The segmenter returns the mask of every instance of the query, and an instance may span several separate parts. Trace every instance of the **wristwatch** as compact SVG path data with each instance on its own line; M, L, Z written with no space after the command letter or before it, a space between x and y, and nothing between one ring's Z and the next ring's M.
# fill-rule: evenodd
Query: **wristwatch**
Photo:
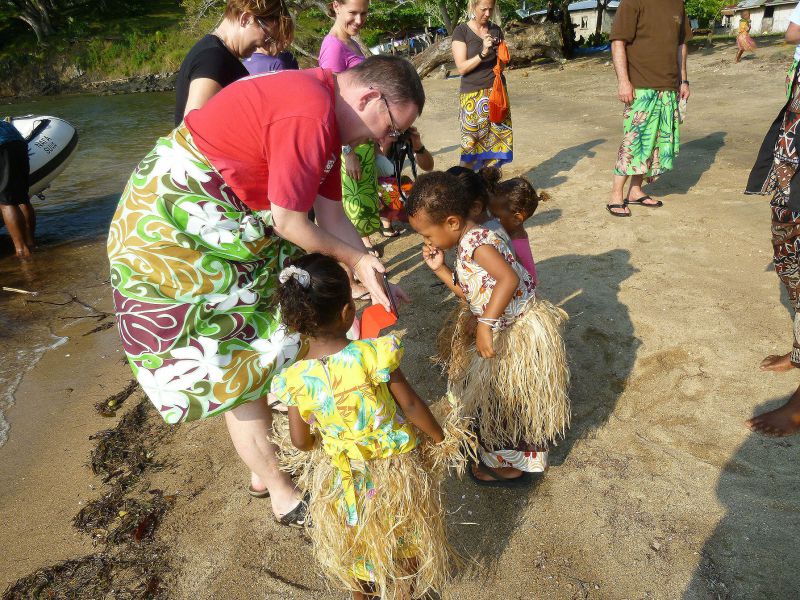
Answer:
M422 154L426 152L426 149L424 145L421 145L419 149L415 150L413 150L414 154Z
M488 56L483 54L483 50L481 50L478 54L477 56L482 60L486 58Z
M683 80L682 79L681 84L685 84L689 85L689 80Z
M342 146L342 153L345 157L352 153L353 149L350 145L346 145Z

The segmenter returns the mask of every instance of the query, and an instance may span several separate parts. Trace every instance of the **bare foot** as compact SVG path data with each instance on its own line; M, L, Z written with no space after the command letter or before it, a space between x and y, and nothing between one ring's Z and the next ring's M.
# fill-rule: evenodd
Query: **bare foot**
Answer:
M765 435L776 437L782 437L792 435L800 431L800 388L798 388L786 404L779 408L762 414L752 418L745 422L752 431Z
M496 481L500 478L508 480L512 480L522 476L524 471L511 467L504 467L494 468L486 466L486 469L498 475L497 479L488 474L479 468L474 462L471 466L472 471L476 478L482 481Z
M784 355L770 355L761 361L760 365L760 369L764 371L785 372L797 368L791 362L790 358L792 353L788 353Z

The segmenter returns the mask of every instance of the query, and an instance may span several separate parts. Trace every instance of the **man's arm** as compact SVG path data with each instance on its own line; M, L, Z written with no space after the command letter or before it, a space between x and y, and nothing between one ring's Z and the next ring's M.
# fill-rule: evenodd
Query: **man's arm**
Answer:
M634 90L629 78L626 48L626 42L622 40L613 40L611 44L612 55L612 59L618 82L618 97L620 101L627 105L632 104L634 97Z
M688 48L687 44L685 43L678 46L679 68L680 76L681 80L679 97L682 99L688 99L690 95L687 66Z

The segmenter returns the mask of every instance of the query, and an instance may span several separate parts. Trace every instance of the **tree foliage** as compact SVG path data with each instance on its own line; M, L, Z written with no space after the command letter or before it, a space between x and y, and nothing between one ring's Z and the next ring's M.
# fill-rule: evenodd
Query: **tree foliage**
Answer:
M706 28L712 20L713 21L720 17L722 8L729 3L724 0L686 0L685 5L686 14L691 18L697 19L699 25Z

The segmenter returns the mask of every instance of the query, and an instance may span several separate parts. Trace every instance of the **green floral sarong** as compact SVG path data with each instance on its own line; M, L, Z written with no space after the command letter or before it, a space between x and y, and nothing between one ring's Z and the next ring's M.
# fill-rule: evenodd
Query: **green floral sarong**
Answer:
M194 144L190 133L182 124L166 137L159 139L154 149L137 166L124 191L112 221L107 244L116 317L124 351L139 383L166 422L175 423L208 417L267 396L273 375L294 361L301 347L300 337L284 329L273 296L277 288L277 276L286 261L301 254L303 250L274 234L270 211L253 212L240 200Z
M678 100L676 91L662 91L650 89L636 89L633 103L627 106L624 111L624 137L618 152L618 159L613 172L617 175L643 175L648 181L673 168L673 161L678 154L680 145Z
M361 178L357 180L353 179L347 175L345 165L345 156L342 157L342 200L343 210L355 227L361 237L367 236L379 230L381 226L379 215L381 204L378 188L377 177L375 166L375 145L373 141L357 146L353 150L360 160L361 168Z

